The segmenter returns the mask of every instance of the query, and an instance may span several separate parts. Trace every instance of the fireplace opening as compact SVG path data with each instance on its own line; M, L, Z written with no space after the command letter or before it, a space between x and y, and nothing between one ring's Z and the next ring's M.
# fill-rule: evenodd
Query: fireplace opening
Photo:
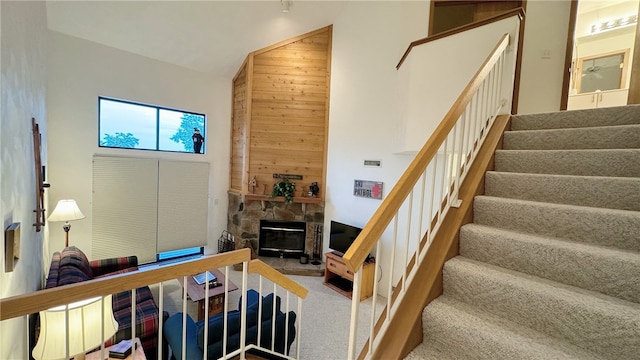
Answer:
M305 253L306 231L306 223L295 221L284 221L260 220L259 247L259 256L286 257L296 258Z

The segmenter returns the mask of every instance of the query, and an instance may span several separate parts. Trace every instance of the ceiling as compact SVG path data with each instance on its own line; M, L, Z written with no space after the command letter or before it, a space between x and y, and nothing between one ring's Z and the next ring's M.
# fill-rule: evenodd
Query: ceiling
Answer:
M282 12L280 0L245 1L240 0L232 1L209 0L205 1L47 1L47 19L49 29L137 54L216 76L233 77L248 53L290 38L333 24L346 5L347 1L291 1L290 12Z
M638 0L579 0L578 13L581 14L602 9L608 7L625 3L638 3Z
M47 5L47 15L48 27L52 30L126 51L216 76L233 77L248 53L290 38L333 24L350 1L308 0L289 1L291 5L289 13L282 13L281 0L234 0L230 1L214 0L186 1L147 0L139 1L68 1L48 0ZM580 12L591 11L631 0L579 0Z

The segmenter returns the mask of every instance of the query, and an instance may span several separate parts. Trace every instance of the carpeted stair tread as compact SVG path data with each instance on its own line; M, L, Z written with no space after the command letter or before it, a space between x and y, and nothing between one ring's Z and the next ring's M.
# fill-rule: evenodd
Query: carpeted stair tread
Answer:
M569 240L577 242L640 252L640 241L638 237L638 229L640 229L640 212L632 211L547 203L487 196L477 196L474 200L474 223L513 231Z
M640 149L590 149L586 150L496 150L495 155L495 171L510 172L571 175L592 176L633 177L640 177Z
M485 194L491 196L521 199L525 200L617 209L625 210L640 211L640 178L562 175L546 174L534 174L490 171L485 175Z
M450 349L441 350L432 346L423 343L419 345L403 359L408 360L454 360L463 359L465 358L458 355L452 353Z
M629 105L625 106L582 110L565 111L546 113L519 115L512 116L511 121L511 130L549 129L587 127L624 125L633 124L640 124L640 105Z
M424 341L406 358L411 359L640 359L640 104L616 107L511 116L510 131L504 132L502 148L495 151L493 169L485 174L484 195L474 197L473 222L460 228L458 240L460 254L446 262L442 273L443 295L432 301L423 311Z
M503 148L510 150L548 150L571 149L609 149L640 148L640 124L635 124L631 125L621 125L615 126L557 129L509 131L504 133L504 139Z
M425 336L424 342L409 355L406 359L439 359L438 354L444 354L443 359L502 359L506 360L517 359L602 359L596 355L565 342L559 341L534 330L523 327L511 321L496 316L444 295L433 301L423 312L423 328Z
M444 294L500 317L511 320L521 325L602 356L614 359L637 359L638 354L636 350L640 348L640 304L626 301L487 264L457 256L445 263L443 274Z
M640 304L640 252L624 251L567 241L524 234L476 224L467 224L460 229L460 255L470 259L483 262L535 276L597 292Z

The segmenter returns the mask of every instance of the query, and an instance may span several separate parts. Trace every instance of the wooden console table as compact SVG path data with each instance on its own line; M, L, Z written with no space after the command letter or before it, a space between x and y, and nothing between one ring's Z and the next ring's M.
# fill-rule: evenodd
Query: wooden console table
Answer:
M347 297L352 299L354 273L349 270L346 265L341 256L337 255L331 252L325 254L326 258L325 269L325 277L324 284ZM375 263L367 262L362 266L362 279L360 295L360 301L368 298L373 295Z

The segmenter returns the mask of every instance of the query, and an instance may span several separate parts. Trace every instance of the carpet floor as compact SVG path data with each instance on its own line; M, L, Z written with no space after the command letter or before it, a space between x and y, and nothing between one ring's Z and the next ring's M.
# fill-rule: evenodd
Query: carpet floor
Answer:
M296 348L296 342L300 340L300 359L344 360L348 351L349 327L351 312L351 300L329 288L323 284L324 277L312 276L289 275L287 276L304 287L309 291L307 296L302 302L301 326L296 339L291 348L290 356L295 356ZM163 283L164 310L172 314L183 311L182 288L177 279ZM360 303L361 314L359 320L357 349L361 349L370 334L364 332L369 328L373 298L369 298ZM241 291L237 290L229 293L229 310L236 310ZM229 279L238 286L242 283L242 272L229 267ZM197 303L187 300L187 312L193 319L197 319ZM255 275L248 275L248 289L259 289L259 277ZM273 292L273 285L269 280L264 280L262 285L263 293ZM297 307L296 297L290 296L290 310L296 311ZM384 297L378 296L377 301L378 316L381 309L380 305L387 301ZM159 286L150 286L157 300L159 296ZM276 291L277 295L284 298L286 294L284 290L278 287Z

